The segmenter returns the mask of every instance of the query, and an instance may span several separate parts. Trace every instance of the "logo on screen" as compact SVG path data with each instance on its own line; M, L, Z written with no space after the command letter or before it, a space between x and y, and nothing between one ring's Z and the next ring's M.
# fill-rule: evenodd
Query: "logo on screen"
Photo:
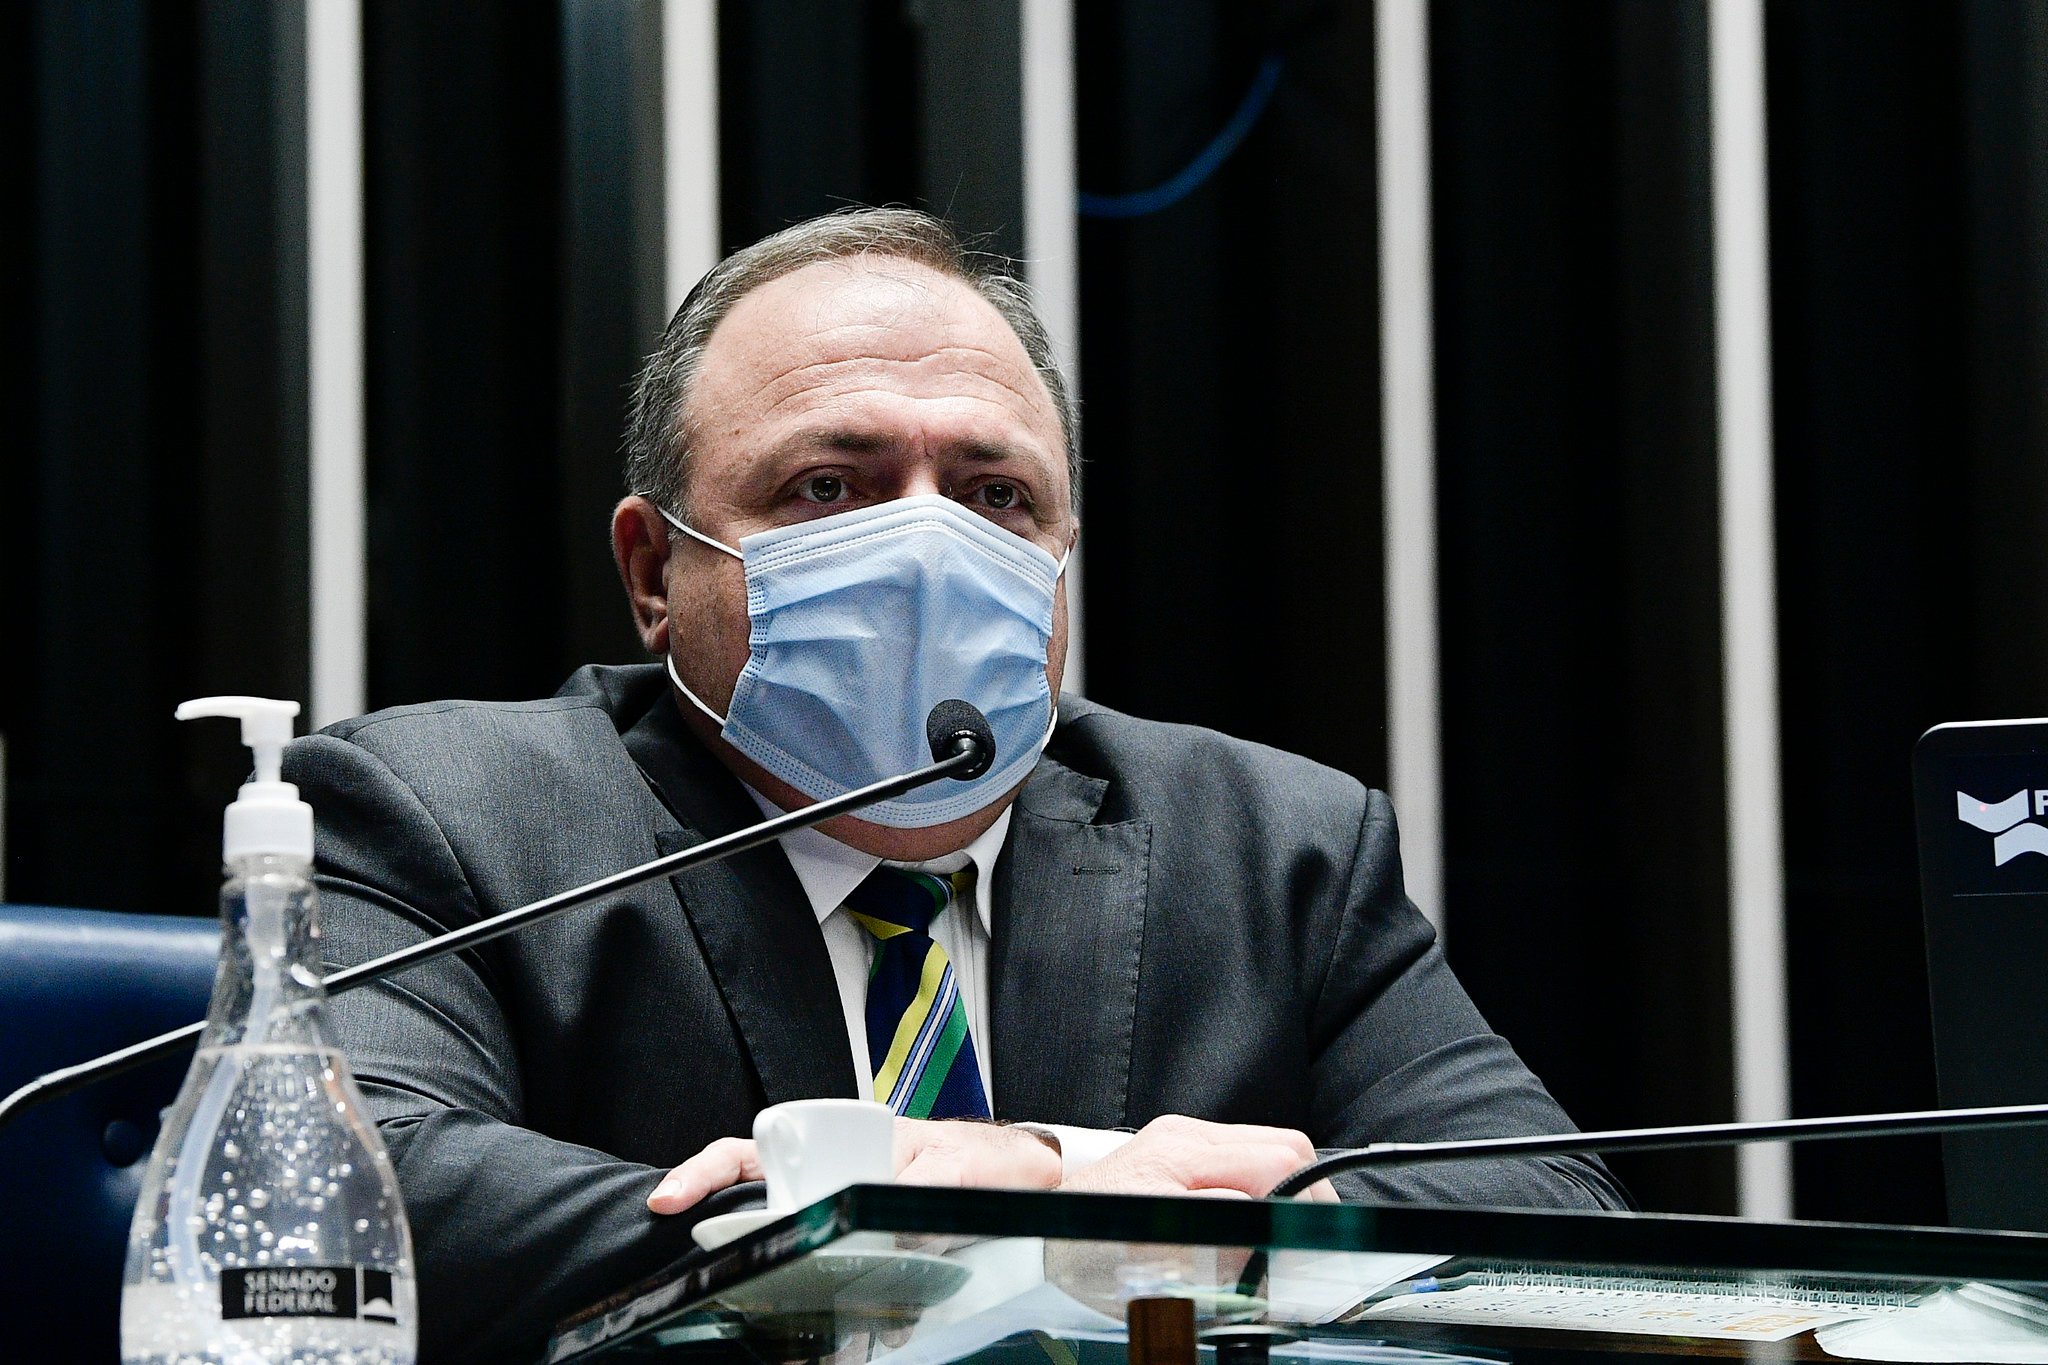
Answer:
M1992 845L1994 866L2002 866L2027 852L2048 856L2048 826L2031 822L2028 817L2048 815L2048 790L2022 790L2001 801L1987 802L1960 791L1956 793L1958 820L1994 836Z

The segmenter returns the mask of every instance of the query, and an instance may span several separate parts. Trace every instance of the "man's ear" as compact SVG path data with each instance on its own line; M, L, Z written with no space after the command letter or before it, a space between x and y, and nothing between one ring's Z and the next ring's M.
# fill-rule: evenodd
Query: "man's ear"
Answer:
M669 526L655 505L646 498L635 495L623 499L614 510L612 525L614 556L642 643L651 654L661 655L667 652L669 623L666 572L670 554Z

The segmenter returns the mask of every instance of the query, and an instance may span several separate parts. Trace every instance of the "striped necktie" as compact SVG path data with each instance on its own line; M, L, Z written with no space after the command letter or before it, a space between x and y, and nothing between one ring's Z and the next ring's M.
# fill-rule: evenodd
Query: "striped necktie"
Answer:
M931 921L953 901L970 901L974 874L971 866L947 877L882 865L847 896L844 908L876 941L867 989L866 1021L875 1097L903 1116L917 1118L990 1118L990 1112L966 1012L950 960L928 932Z

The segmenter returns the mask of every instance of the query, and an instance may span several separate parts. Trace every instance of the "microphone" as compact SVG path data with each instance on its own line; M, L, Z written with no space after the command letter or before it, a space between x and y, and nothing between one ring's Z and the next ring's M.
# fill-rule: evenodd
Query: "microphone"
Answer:
M926 731L932 757L935 761L965 751L976 751L979 756L975 763L952 774L957 780L967 781L979 777L989 770L995 756L995 741L990 723L980 710L964 700L950 699L937 703L927 718Z
M364 985L416 964L469 948L642 883L730 857L831 818L874 805L944 778L968 780L987 772L995 757L993 731L985 716L968 702L952 698L937 704L927 718L926 730L934 762L762 822L456 929L326 976L321 984L329 996ZM88 1061L43 1075L0 1100L0 1128L33 1106L73 1092L98 1079L134 1068L196 1041L206 1028L203 1020Z
M1268 1198L1289 1198L1330 1175L1377 1166L1552 1155L1580 1155L1863 1136L1960 1132L2048 1123L2048 1104L2021 1105L1886 1113L1868 1115L1738 1122L1432 1142L1387 1142L1333 1152L1295 1171L1272 1188Z

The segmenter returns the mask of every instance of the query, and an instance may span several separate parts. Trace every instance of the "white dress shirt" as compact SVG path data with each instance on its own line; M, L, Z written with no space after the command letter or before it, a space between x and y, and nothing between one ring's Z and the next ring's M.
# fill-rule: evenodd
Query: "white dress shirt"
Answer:
M812 828L781 836L780 844L816 915L836 980L861 1098L873 1099L865 1011L867 982L876 940L844 910L844 898L885 860L856 850ZM951 904L932 921L929 933L951 962L979 1064L985 1094L994 1108L993 1040L988 1015L988 957L991 938L993 872L1012 819L1007 807L994 824L964 849L926 861L890 865L945 877L970 865L974 868L972 913L961 913L966 907ZM1069 1175L1118 1149L1129 1134L1063 1125L1031 1123L1059 1139L1065 1172ZM783 813L749 786L748 791L766 817Z

